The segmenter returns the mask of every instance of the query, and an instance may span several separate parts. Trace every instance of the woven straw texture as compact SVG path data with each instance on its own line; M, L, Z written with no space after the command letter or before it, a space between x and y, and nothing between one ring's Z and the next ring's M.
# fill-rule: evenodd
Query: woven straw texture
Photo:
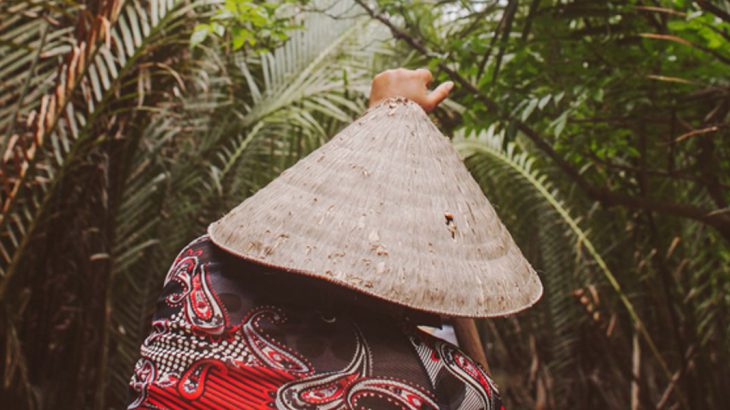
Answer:
M542 285L536 273L523 256L478 185L474 180L451 145L416 103L402 98L389 98L373 107L326 144L304 158L208 228L212 241L232 254L266 265L323 279L392 302L420 310L451 316L472 317L490 317L514 313L533 305L542 295Z

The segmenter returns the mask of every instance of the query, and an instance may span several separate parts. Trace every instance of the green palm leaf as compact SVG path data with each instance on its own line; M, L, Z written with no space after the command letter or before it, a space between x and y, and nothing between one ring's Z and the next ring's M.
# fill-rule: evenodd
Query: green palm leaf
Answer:
M560 193L552 185L546 176L534 167L534 159L525 152L517 152L517 145L512 142L505 145L503 133L494 133L494 127L489 130L470 137L462 135L454 141L455 147L467 160L468 164L476 165L473 169L478 179L510 181L517 179L530 188L531 192L521 195L512 196L510 200L523 206L537 201L547 204L552 218L559 221L565 227L575 246L569 248L579 258L584 250L587 255L596 265L606 281L610 284L655 357L670 378L669 368L633 304L628 297L606 263L589 238L588 233L581 228L577 219L572 216L567 206L559 199ZM557 283L556 289L546 291L560 292L569 283L565 277L557 280L550 275L564 275L564 272L545 272L543 276L548 284ZM550 304L553 309L558 309L566 302L554 301L551 296ZM565 333L565 323L557 328L558 333ZM567 299L569 295L557 293L559 298ZM547 257L554 257L548 253Z
M150 310L170 261L179 248L201 232L208 223L279 173L287 166L318 146L363 110L364 95L374 70L373 57L384 50L377 40L383 37L381 31L361 20L334 20L321 14L311 13L300 17L303 30L292 34L291 39L279 49L260 55L222 52L215 44L199 46L195 62L181 72L185 89L179 100L162 112L144 130L134 157L145 161L136 161L122 196L123 200L116 217L113 284L109 297L110 311L107 339L109 348L107 373L108 403L121 403L126 397L126 385L138 355L139 346L148 329ZM348 11L347 2L339 2L331 12ZM164 157L168 145L179 147L173 157ZM151 164L146 162L151 158L161 158Z

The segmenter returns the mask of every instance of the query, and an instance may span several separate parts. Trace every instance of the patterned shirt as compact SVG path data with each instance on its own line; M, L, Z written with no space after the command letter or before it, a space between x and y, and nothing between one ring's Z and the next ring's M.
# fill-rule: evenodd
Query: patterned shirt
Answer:
M144 342L130 383L131 401L129 408L172 409L422 409L502 409L497 389L482 367L453 345L419 331L415 325L424 321L417 312L401 308L319 280L264 267L231 255L215 246L207 236L202 236L185 247L177 257L166 277L153 319L151 332Z

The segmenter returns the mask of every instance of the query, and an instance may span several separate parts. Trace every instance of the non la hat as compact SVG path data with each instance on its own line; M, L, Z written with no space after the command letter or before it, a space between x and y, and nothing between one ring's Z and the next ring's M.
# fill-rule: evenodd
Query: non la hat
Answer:
M226 251L253 262L325 280L388 301L419 310L449 316L482 318L511 314L531 306L541 297L543 288L538 275L524 257L479 186L468 171L450 142L437 128L418 104L402 97L393 97L380 102L322 146L285 171L277 178L207 228L211 240Z

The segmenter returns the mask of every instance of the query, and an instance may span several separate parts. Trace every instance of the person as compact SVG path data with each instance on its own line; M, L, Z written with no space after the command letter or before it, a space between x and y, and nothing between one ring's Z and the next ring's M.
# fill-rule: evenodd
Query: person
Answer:
M497 388L484 369L456 346L419 330L418 325L440 326L442 316L409 308L316 278L301 275L241 258L217 246L207 234L192 241L179 253L166 276L152 321L152 330L142 345L130 384L130 408L171 409L225 409L499 409L503 408ZM394 69L379 74L373 78L369 103L371 107L390 97L406 97L430 112L448 96L453 84L448 81L429 92L432 74L427 70Z

